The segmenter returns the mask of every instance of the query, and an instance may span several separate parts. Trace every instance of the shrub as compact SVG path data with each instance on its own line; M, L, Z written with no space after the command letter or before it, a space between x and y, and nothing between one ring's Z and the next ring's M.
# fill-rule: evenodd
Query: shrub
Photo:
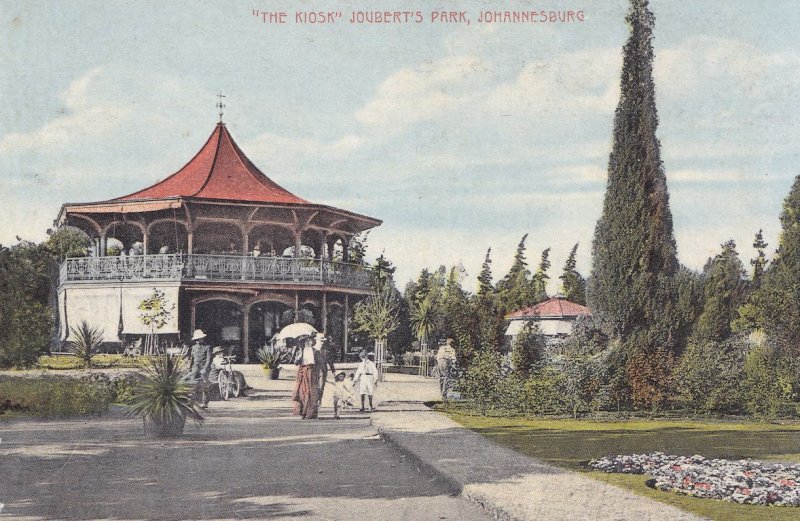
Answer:
M567 411L576 419L580 413L596 410L600 407L606 376L606 368L605 359L602 354L590 355L569 354L558 358L553 365L560 372L561 376L556 383L556 388L559 393Z
M516 338L512 346L511 363L515 370L519 375L524 377L529 375L541 368L544 360L546 347L546 342L544 337L541 333L537 324L528 322Z
M98 414L107 411L114 398L109 386L91 378L74 379L76 378L44 376L39 378L7 377L0 380L0 398L28 409L30 413L39 416L70 416L82 414Z
M743 383L744 375L744 360L751 347L748 341L743 337L736 337L725 342L703 341L694 341L689 343L676 369L675 379L677 392L695 412L710 413L741 413L745 402Z
M463 397L470 401L481 414L485 414L490 410L498 408L501 397L503 384L501 382L502 357L496 352L487 350L476 354L470 365L457 381L457 389L461 391Z
M564 412L566 408L563 398L561 387L561 383L563 376L560 372L550 366L542 370L532 377L523 382L525 399L522 405L522 411L529 414L538 415L559 414Z
M648 409L654 412L664 405L672 393L672 377L674 373L675 359L670 351L658 348L653 350L637 350L628 358L625 368L625 372L631 391L631 396L635 406Z
M781 353L767 346L758 346L749 352L744 362L744 373L745 405L748 413L758 417L770 418L797 414L797 404L800 392L800 361L791 356Z

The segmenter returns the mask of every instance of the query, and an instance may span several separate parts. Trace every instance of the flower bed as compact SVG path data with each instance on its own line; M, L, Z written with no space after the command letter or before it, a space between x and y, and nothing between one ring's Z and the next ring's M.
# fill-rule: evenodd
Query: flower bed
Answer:
M722 459L708 459L698 454L690 457L669 455L658 452L650 454L621 455L590 460L589 465L592 469L612 473L645 474L654 477L647 484L659 490L706 498L711 498L746 504L786 506L800 506L800 465L764 464L749 460L734 461Z

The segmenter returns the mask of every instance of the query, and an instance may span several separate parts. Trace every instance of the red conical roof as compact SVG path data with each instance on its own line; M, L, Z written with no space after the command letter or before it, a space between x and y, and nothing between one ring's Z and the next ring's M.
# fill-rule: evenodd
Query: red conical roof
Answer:
M265 203L281 203L310 204L305 200L296 196L275 183L259 170L244 154L231 137L224 124L220 122L203 147L183 168L165 179L143 190L115 199L121 201L175 197L183 197L260 202Z
M591 309L587 307L567 300L559 295L539 303L510 313L506 315L506 319L532 318L557 318L576 317L582 315L592 315Z

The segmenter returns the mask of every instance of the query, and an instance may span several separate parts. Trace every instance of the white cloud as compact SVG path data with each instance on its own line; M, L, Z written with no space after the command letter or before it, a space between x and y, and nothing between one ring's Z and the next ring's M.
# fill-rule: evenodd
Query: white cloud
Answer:
M296 138L291 138L268 132L264 132L249 140L242 145L246 154L279 161L293 163L311 157L323 158L328 155L337 158L345 156L359 149L364 142L363 138L357 135L349 134L330 142L323 142L317 139L304 137Z
M356 112L356 119L369 128L379 128L384 131L395 132L415 123L437 118L449 110L470 103L480 90L488 71L487 66L481 59L470 56L458 56L427 63L414 68L404 68L387 77L378 88L375 97Z
M617 48L583 50L565 53L526 64L512 82L499 85L490 94L486 103L487 111L498 114L512 114L532 117L553 116L567 117L581 116L587 113L611 113L619 99L618 77L621 64L620 52Z

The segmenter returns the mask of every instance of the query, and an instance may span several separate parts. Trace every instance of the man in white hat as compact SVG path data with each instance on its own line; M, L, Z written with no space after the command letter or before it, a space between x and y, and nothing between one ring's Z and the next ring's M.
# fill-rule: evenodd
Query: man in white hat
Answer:
M195 330L191 340L195 343L192 345L190 358L191 362L190 378L198 382L202 389L202 406L206 407L208 403L208 393L207 391L209 374L212 362L212 354L210 346L202 342L207 335L200 329Z

